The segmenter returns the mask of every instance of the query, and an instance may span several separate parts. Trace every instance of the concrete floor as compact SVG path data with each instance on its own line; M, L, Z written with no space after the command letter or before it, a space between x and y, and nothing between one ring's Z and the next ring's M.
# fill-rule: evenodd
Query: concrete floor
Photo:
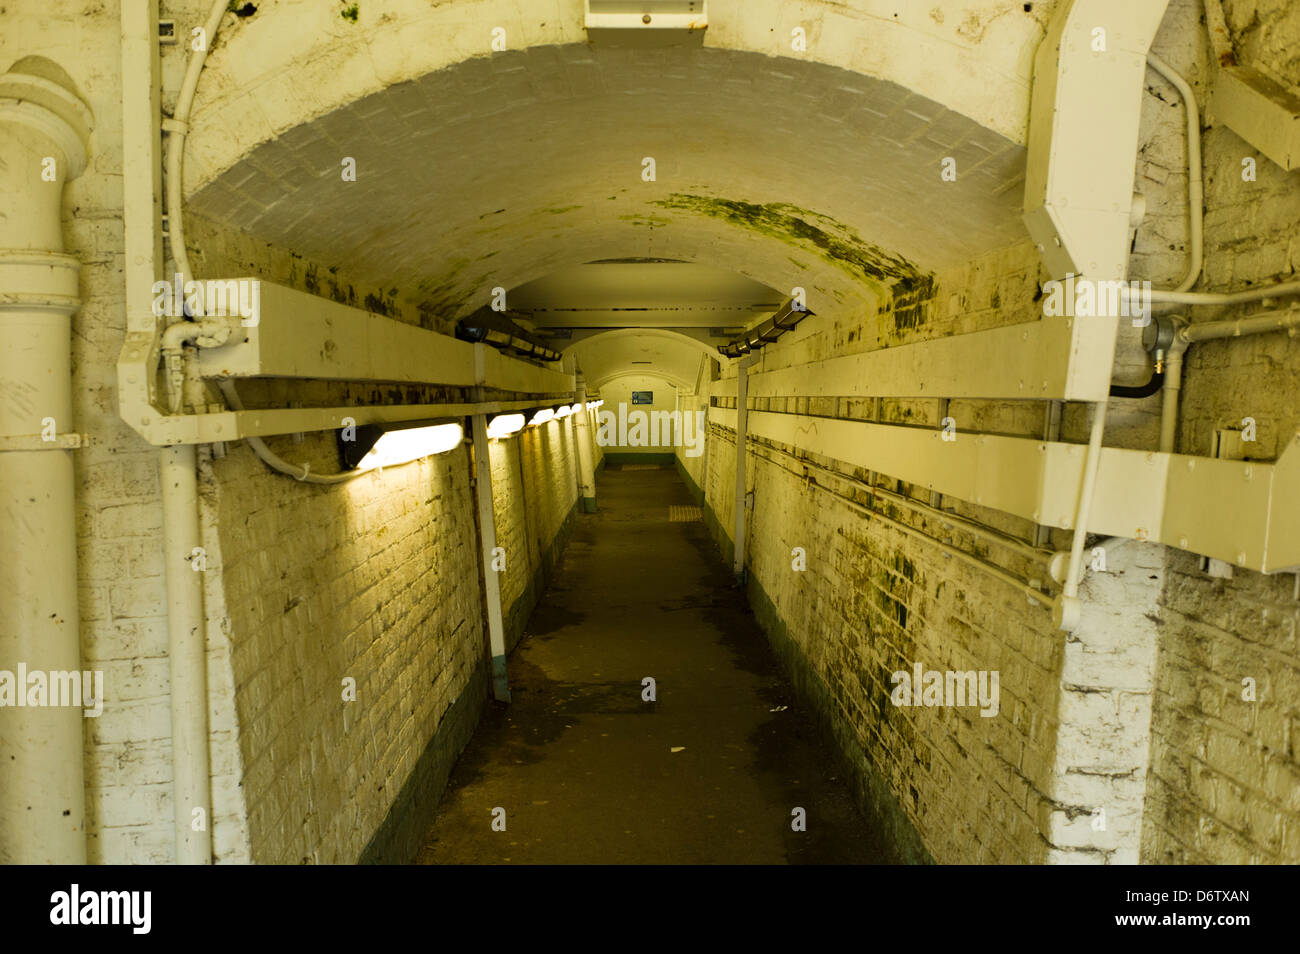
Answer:
M621 470L616 465L600 474L598 514L580 515L573 537L509 664L512 704L492 704L458 763L417 861L430 864L563 863L691 864L872 863L884 858L878 836L865 826L823 740L803 716L760 630L701 522L670 522L670 508L694 505L675 469ZM642 678L655 678L657 701L642 701ZM792 831L793 808L806 809L807 831ZM492 830L493 808L505 808L506 831Z

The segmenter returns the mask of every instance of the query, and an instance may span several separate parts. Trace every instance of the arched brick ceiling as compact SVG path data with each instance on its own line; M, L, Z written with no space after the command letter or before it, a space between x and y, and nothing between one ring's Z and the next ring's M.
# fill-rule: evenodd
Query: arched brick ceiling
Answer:
M694 390L702 359L709 356L717 358L717 353L699 341L668 330L627 328L599 333L571 345L565 352L575 356L590 390L598 390L610 381L631 373L655 373L688 392Z
M359 281L392 287L447 319L486 305L494 286L510 288L564 266L608 258L661 257L729 268L779 290L806 287L809 307L820 315L869 307L884 286L925 290L931 271L1023 237L1019 214L1023 151L1003 138L899 86L818 64L722 50L603 50L576 44L472 59L412 82L396 85L268 140L189 199L190 210L327 264L342 264ZM941 159L957 158L958 181L940 181ZM342 181L342 157L355 158L358 182ZM656 160L656 182L642 181L643 156Z

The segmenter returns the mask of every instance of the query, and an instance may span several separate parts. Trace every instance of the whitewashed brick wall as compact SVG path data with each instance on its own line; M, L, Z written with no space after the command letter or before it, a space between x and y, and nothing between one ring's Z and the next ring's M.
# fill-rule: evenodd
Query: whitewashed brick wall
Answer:
M468 452L464 449L375 473L340 486L308 486L269 471L242 446L212 466L234 686L253 861L271 863L352 863L378 828L449 707L463 691L485 652ZM355 679L356 702L343 701L343 679Z
M1237 569L1229 580L1210 578L1195 556L1168 549L1166 556L1147 807L1142 840L1142 860L1154 863L1300 863L1300 653L1295 634L1300 615L1292 574L1272 577ZM1294 277L1300 257L1300 173L1284 173L1228 129L1215 124L1204 135L1206 266L1201 289L1225 292ZM1282 452L1300 427L1300 348L1293 337L1282 333L1194 345L1185 362L1178 448L1183 453L1210 455L1215 428L1239 428L1246 415L1256 419L1259 440L1247 456L1268 460ZM1239 63L1267 71L1290 85L1300 84L1300 8L1286 0L1227 0L1225 8ZM1203 52L1172 61L1188 74L1204 104L1209 70ZM1173 275L1186 266L1178 248L1162 266L1145 266L1151 274ZM1241 314L1242 309L1198 309L1195 320ZM1242 158L1255 158L1257 181L1242 181ZM1179 0L1180 13L1193 22L1201 4ZM1189 45L1174 34L1167 39L1170 59ZM1243 699L1243 678L1255 679L1255 702ZM1177 216L1186 206L1173 202L1166 215ZM1179 192L1183 186L1173 175L1169 186Z

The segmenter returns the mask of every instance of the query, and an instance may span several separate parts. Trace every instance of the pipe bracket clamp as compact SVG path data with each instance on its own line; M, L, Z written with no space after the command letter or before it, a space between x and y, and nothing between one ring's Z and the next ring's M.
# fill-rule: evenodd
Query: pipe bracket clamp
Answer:
M0 436L0 452L13 451L72 450L81 448L89 442L84 435L77 433L65 433L57 435L53 440L48 440L40 435Z

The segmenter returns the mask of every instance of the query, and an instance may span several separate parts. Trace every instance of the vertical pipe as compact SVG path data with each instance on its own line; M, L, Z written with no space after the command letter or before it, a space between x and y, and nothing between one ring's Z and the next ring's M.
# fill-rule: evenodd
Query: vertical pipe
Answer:
M1067 573L1062 592L1054 609L1055 621L1058 628L1073 632L1077 628L1081 615L1081 606L1078 596L1082 568L1083 550L1087 534L1087 526L1098 474L1108 401L1096 402L1083 478L1076 510L1071 550Z
M47 61L42 77L11 71L0 77L0 324L0 374L6 397L0 404L0 668L14 674L15 699L0 709L0 864L84 864L86 860L83 725L84 694L71 691L72 674L82 686L73 449L77 444L73 419L71 360L71 317L80 306L77 259L63 253L61 217L64 184L84 171L90 116L83 103L54 77L60 69ZM46 673L46 693L33 695L29 675Z
M1189 255L1188 271L1175 291L1184 292L1192 288L1199 279L1203 266L1204 241L1203 236L1204 218L1203 176L1200 137L1200 114L1194 91L1185 79L1154 53L1148 53L1147 62L1178 91L1183 101L1186 117L1186 138L1188 179ZM1215 37L1211 24L1211 39Z
M175 859L178 864L210 864L212 859L209 742L203 569L199 520L195 445L180 445L161 449L161 470L169 641L170 701L172 728L173 800L175 835Z
M58 437L72 428L70 365L70 308L40 308L29 298L26 307L0 303L0 375L11 398L0 402L0 552L0 669L15 674L15 698L0 710L0 864L85 864L86 858L83 765L83 710L46 698L44 706L28 694L27 674L45 673L53 690L53 673L81 673L73 453L59 439L41 445L42 419ZM36 291L14 279L15 252L0 252L0 302ZM59 255L46 269L77 293L77 264Z
M1188 344L1179 334L1167 353L1163 388L1160 442L1159 451L1166 453L1174 453L1176 444L1179 402L1183 372L1183 356Z
M1061 416L1064 402L1057 400L1050 400L1046 404L1043 436L1045 441L1054 443L1060 439ZM1040 524L1035 527L1034 538L1034 546L1040 548L1046 547L1050 541L1051 527Z
M733 573L738 580L743 581L745 565L746 521L746 467L747 445L747 371L750 359L742 359L737 365L736 459L735 468L734 547Z
M596 511L596 499L595 495L593 454L589 413L586 407L587 397L584 377L579 371L576 376L576 401L580 407L575 417L578 444L579 490L583 512L592 513Z
M492 657L493 698L503 702L510 702L506 662L506 652L499 578L493 566L496 540L489 445L486 416L476 413L472 418L472 444L475 463L476 493L481 537L483 574L488 615L489 640Z

